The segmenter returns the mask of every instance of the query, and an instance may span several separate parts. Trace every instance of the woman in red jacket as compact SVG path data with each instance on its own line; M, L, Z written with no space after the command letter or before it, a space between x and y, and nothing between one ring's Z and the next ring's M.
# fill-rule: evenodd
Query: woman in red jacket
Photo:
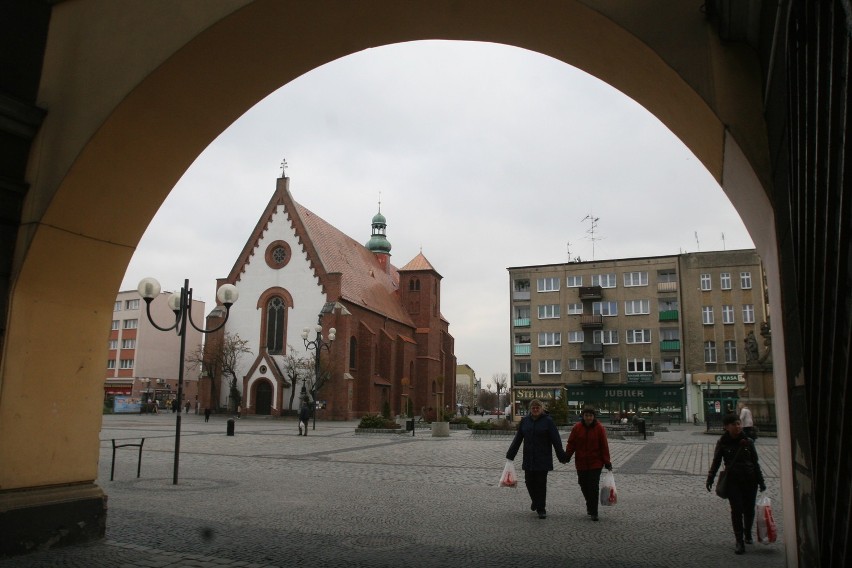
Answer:
M597 421L595 409L586 405L583 410L582 419L574 426L569 435L566 446L566 453L569 461L575 455L575 465L578 477L578 481L586 502L587 513L593 521L598 521L598 510L599 484L602 468L612 469L607 437L605 429L601 423Z

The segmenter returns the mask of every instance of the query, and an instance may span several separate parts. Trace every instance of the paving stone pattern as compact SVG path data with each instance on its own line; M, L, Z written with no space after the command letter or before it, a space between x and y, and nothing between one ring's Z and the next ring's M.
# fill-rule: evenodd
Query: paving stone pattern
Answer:
M0 567L237 567L345 566L357 568L477 566L484 565L648 567L785 566L778 480L777 441L763 437L757 442L779 528L779 541L771 546L752 545L744 556L735 556L727 503L704 490L704 482L716 438L691 425L675 426L646 440L610 441L619 499L617 506L600 508L600 523L587 518L573 465L560 466L548 476L548 519L540 520L529 508L529 499L522 485L515 489L496 487L510 438L474 437L468 432L454 430L448 438L432 438L428 431L418 430L415 436L392 434L354 435L355 423L319 422L306 438L297 436L296 422L256 418L237 420L235 437L225 436L225 417L215 415L208 424L196 415L183 415L178 486L171 483L174 460L174 415L104 416L98 484L109 494L108 538L97 543L37 552L26 556L0 560ZM145 436L141 479L136 479L136 449L117 450L115 480L110 483L111 439L136 440Z

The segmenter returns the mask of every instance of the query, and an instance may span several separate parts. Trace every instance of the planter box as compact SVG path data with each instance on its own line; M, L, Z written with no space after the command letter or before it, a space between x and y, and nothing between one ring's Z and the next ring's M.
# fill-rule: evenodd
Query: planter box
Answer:
M450 426L449 422L432 422L431 429L432 437L449 437L450 433Z

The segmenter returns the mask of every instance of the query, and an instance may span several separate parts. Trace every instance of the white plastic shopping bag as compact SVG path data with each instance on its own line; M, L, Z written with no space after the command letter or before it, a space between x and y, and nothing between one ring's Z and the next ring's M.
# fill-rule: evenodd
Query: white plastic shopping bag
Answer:
M757 538L760 543L765 544L775 543L777 537L777 531L771 508L771 501L769 497L765 496L760 496L756 503Z
M517 476L513 460L507 460L500 477L499 486L504 487L517 487Z
M617 502L617 493L614 478L612 471L606 470L601 477L600 486L600 504L606 506L614 506Z

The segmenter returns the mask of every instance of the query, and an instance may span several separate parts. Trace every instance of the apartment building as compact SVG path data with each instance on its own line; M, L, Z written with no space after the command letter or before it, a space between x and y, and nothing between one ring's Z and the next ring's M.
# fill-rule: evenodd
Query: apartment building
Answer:
M108 350L104 388L104 397L127 396L138 404L157 400L161 409L177 395L180 355L180 339L174 331L167 332L156 329L148 319L145 302L136 290L119 292L114 303L113 314L108 340ZM175 316L167 302L171 292L163 292L151 301L151 316L158 325L166 328L174 324ZM184 362L184 401L190 402L192 408L196 407L199 366ZM202 346L202 333L189 326L186 331L186 354L191 354ZM193 300L191 314L194 321L201 325L204 321L205 302Z
M720 411L737 400L737 389L743 386L742 370L745 360L742 344L749 332L755 332L766 315L763 274L759 258L753 250L688 254L507 268L510 275L510 320L513 399L523 405L533 397L548 401L565 395L570 410L577 411L586 403L596 406L605 417L640 411L687 417L694 413L703 415L704 404L693 376L703 385L724 383L729 389L715 389ZM707 288L707 277L719 284Z

